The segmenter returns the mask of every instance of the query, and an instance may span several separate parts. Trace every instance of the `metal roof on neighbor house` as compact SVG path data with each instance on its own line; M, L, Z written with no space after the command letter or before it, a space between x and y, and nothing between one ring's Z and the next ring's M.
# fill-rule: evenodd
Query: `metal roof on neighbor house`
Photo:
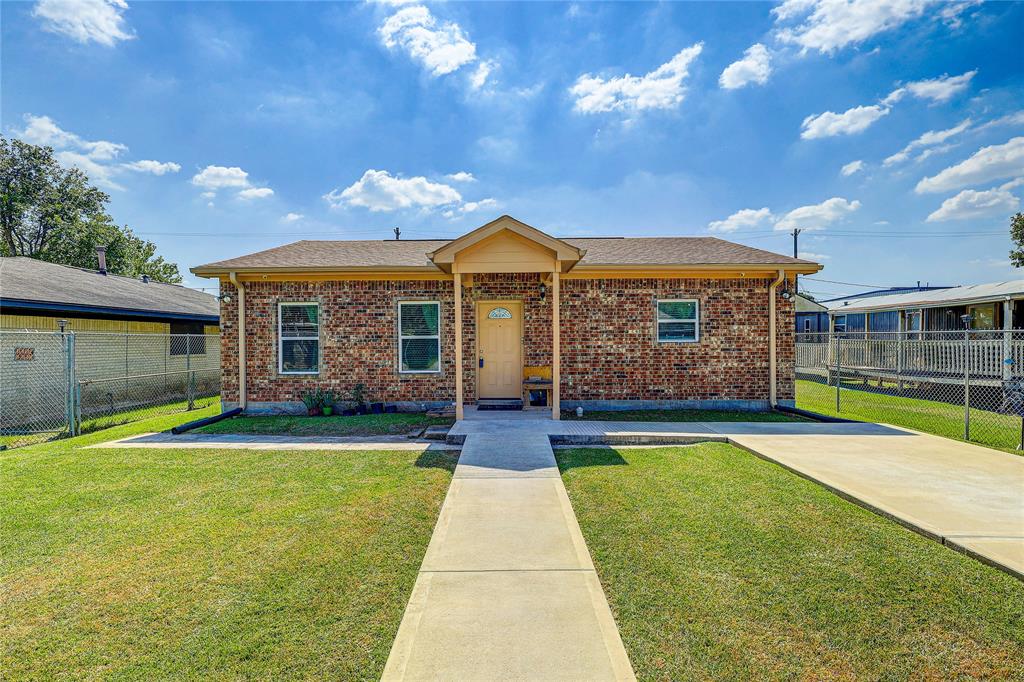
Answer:
M391 268L418 268L438 270L426 255L448 244L452 240L379 240L319 241L305 240L236 258L211 263L194 268L192 272L264 269ZM596 238L566 238L561 240L586 252L577 266L596 266L767 265L813 264L806 261L711 237L668 237Z
M6 309L31 310L71 315L82 314L101 316L147 318L201 322L216 324L219 319L219 303L215 296L176 285L141 280L56 264L25 257L2 257L0 261L0 306Z
M832 302L827 303L830 313L863 312L921 307L951 306L998 301L1008 298L1024 298L1024 280L1009 281L963 286L934 290Z

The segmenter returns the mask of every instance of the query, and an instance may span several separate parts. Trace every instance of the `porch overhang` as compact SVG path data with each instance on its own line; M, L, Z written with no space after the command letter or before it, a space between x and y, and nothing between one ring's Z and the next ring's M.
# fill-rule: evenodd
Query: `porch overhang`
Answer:
M427 255L434 266L447 273L499 273L526 272L549 273L555 271L563 273L570 271L583 257L586 252L566 242L550 236L535 228L505 215L464 235Z

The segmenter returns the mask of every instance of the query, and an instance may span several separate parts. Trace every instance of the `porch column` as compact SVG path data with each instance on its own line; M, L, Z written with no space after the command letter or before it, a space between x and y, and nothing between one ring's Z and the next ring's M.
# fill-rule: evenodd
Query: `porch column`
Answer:
M560 272L560 262L556 260L554 270L552 274L552 390L552 420L560 420Z
M455 318L455 363L456 419L461 421L464 417L463 396L463 352L462 329L462 277L458 270L457 266L453 264L453 275Z

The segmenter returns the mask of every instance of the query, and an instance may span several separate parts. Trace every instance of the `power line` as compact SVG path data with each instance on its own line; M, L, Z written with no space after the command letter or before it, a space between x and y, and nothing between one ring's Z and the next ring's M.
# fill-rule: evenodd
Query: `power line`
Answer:
M844 282L824 279L807 276L805 275L803 279L832 284L859 287L867 287L879 289L902 288L897 286L892 286L872 284Z

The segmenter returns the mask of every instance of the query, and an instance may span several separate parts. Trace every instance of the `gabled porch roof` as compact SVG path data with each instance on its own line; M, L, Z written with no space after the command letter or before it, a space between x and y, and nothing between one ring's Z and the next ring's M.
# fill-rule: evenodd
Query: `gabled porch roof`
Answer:
M550 271L556 263L560 272L567 272L582 259L586 251L547 234L508 215L504 215L462 236L427 254L428 258L440 269L450 273L459 260L475 254L476 258L470 259L470 268L457 268L462 272L475 272L492 271L488 264L500 265L501 269L494 267L493 271L513 272L518 271Z

